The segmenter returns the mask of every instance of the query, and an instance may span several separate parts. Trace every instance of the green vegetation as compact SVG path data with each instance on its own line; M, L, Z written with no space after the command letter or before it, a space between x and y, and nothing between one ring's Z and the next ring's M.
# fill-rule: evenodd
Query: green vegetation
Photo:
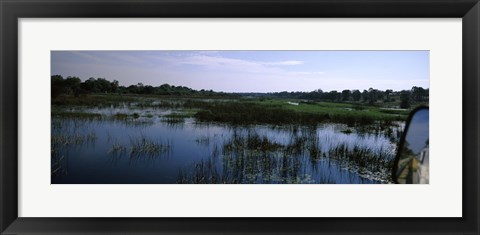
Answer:
M139 110L130 114L118 112L110 117L117 120L137 119L141 117L152 118L155 116L153 112L148 111L142 114L143 110L156 110L161 103L161 109L172 109L177 111L164 115L158 115L164 122L177 123L183 123L185 118L190 118L194 117L197 121L204 122L217 122L237 125L252 124L295 124L314 125L320 123L344 123L351 126L370 125L378 121L385 122L387 125L394 121L402 121L406 120L409 110L389 109L375 106L346 103L316 102L306 102L294 100L296 105L292 105L292 100L275 98L262 101L258 99L213 99L215 100L184 98L178 98L174 100L161 98L142 97L137 97L134 103L126 103L127 106L134 110ZM100 119L105 118L102 114L78 111L71 111L67 109L52 109L52 116L67 118ZM111 100L111 95L94 95L98 99L104 96ZM142 103L140 108L138 103Z
M376 107L370 106L362 110L355 109L355 105L347 104L340 104L323 102L315 103L300 103L297 105L288 104L286 100L276 99L265 101L222 102L223 103L207 103L202 105L203 110L199 111L195 116L199 121L207 121L222 122L234 124L316 124L324 122L343 123L353 126L374 124L377 121L381 121L388 122L405 120L407 116L406 112L393 114L387 113Z

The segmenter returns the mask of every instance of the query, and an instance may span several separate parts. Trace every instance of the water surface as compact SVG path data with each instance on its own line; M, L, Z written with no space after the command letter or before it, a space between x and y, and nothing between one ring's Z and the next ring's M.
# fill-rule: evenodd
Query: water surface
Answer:
M167 119L162 116L176 110L138 109L142 111L138 118L113 119L109 118L97 119L87 119L52 117L52 184L164 184L187 183L311 183L320 184L327 183L344 184L385 183L389 182L389 172L388 165L393 158L396 147L395 140L398 130L394 128L388 131L364 131L341 124L323 124L315 126L283 125L251 125L235 126L217 123L197 123L193 117L176 120ZM120 112L131 112L139 111L126 107L108 107L87 110L109 117Z

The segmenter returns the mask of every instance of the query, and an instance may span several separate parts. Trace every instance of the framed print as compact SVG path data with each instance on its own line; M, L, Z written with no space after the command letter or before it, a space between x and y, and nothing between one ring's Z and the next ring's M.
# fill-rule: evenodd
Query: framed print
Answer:
M307 233L321 234L342 233L478 233L478 42L479 5L477 1L295 1L240 2L197 1L38 1L2 1L1 117L1 214L0 227L2 234L53 233Z

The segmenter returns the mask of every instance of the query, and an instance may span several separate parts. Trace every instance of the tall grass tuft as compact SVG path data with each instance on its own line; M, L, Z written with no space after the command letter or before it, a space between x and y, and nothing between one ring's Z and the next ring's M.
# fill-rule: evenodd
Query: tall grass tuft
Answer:
M61 145L65 146L70 145L80 145L90 143L94 143L97 139L97 135L93 132L85 134L75 133L70 135L52 134L51 139L52 145Z
M136 157L145 156L154 157L162 155L168 153L171 149L171 145L169 144L164 144L150 140L143 136L139 138L141 139L132 139L130 140L131 144L130 152L130 156Z

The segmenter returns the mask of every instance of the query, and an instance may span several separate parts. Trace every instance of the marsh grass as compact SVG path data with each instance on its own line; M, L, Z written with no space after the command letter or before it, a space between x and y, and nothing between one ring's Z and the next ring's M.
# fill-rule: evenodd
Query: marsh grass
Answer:
M221 163L215 164L216 154L219 154L214 147L212 157L195 163L193 168L188 171L179 171L177 183L210 183L233 184L244 183L248 184L253 183L312 183L312 181L301 168L302 162L299 157L289 155L286 151L286 146L271 140L265 136L261 136L255 132L249 132L244 136L236 133L232 134L232 138L224 143L221 158Z
M111 117L114 119L119 120L124 120L128 119L129 115L125 113L117 113Z
M264 152L269 151L274 151L278 150L283 147L281 144L271 141L265 136L261 136L256 133L250 133L246 136L244 136L234 133L231 139L224 143L223 148L224 153L227 153L235 151L242 151L246 150L255 151L260 151Z
M95 132L91 132L91 133L84 134L76 133L69 135L55 134L51 136L51 139L52 145L59 145L63 146L74 145L80 145L92 143L95 143L97 139L97 136Z
M354 132L350 129L347 129L340 131L345 134L350 134Z
M61 175L67 174L66 162L65 159L67 155L62 154L68 147L88 145L89 144L94 144L97 140L97 135L93 132L85 134L76 133L71 135L55 134L51 136L51 176L55 177Z
M214 158L203 159L193 164L191 168L179 170L177 177L177 183L184 184L243 184L266 183L312 183L316 182L301 168L301 159L289 157L285 155L280 156L262 155L248 154L239 156L231 155L223 156L221 163L216 162Z
M184 124L186 120L184 119L186 118L180 117L162 117L161 120L161 122L172 125L179 125Z
M127 151L127 147L118 143L114 143L110 149L108 153L114 155L119 155L123 154Z
M361 169L367 170L371 172L378 172L385 169L388 171L392 169L393 165L393 159L389 156L384 155L381 150L379 153L375 153L371 150L362 148L356 145L353 149L349 149L346 145L341 145L337 147L332 149L328 153L329 158L335 159L341 162L346 162Z
M316 102L308 102L300 101L298 105L289 105L284 99L271 99L267 101L261 101L257 99L205 99L183 98L176 99L155 97L127 96L125 97L112 95L98 96L92 96L86 99L100 99L105 96L106 103L99 102L100 105L109 104L115 108L114 102L118 107L125 104L120 102L132 102L127 105L131 109L137 109L141 110L150 109L163 109L178 110L169 114L163 116L167 122L180 122L182 119L194 117L199 121L204 122L218 122L236 125L253 124L272 124L276 125L289 124L314 125L321 123L342 123L352 126L360 126L371 125L377 122L384 121L384 122L405 121L408 111L404 110L396 110L384 109L374 106L369 106L356 104L340 103ZM102 115L93 113L83 112L56 112L52 111L52 116L71 118L78 118L101 119ZM114 115L114 118L121 119L125 119L131 116L135 119L141 117L140 113L136 112L131 115L121 114ZM155 117L154 115L148 113L143 116L149 118ZM98 107L96 104L91 107Z
M307 172L316 171L319 163L326 160L329 164L337 165L343 169L356 173L369 180L385 182L391 182L387 173L392 169L393 158L382 149L376 151L363 147L359 144L334 144L329 147L327 151L322 152L321 143L315 129L306 128L293 133L285 144L270 139L266 136L260 135L253 131L241 134L234 132L230 139L226 140L222 146L221 161L217 163L213 160L219 157L212 151L211 159L206 159L196 162L194 167L179 171L177 181L179 183L212 183L233 184L242 183L246 184L255 183L335 183L334 176L313 179Z
M281 103L262 104L257 102L247 102L249 101L233 102L211 103L197 101L195 104L202 109L195 114L195 118L200 121L224 122L235 125L252 124L277 124L275 125L290 124L315 125L321 123L343 123L352 126L358 126L371 125L378 121L392 122L398 120L404 120L407 116L397 115L383 114L376 109L360 110L347 110L343 107L330 106L325 104L321 105L301 104L297 106L287 104L286 106Z
M196 138L195 142L198 144L203 145L207 145L207 147L210 143L210 138L207 136L203 136Z
M171 144L170 143L166 143L166 144L147 139L144 135L138 139L130 139L131 146L130 149L129 153L131 157L139 157L143 156L154 157L164 155L170 152L171 148Z

